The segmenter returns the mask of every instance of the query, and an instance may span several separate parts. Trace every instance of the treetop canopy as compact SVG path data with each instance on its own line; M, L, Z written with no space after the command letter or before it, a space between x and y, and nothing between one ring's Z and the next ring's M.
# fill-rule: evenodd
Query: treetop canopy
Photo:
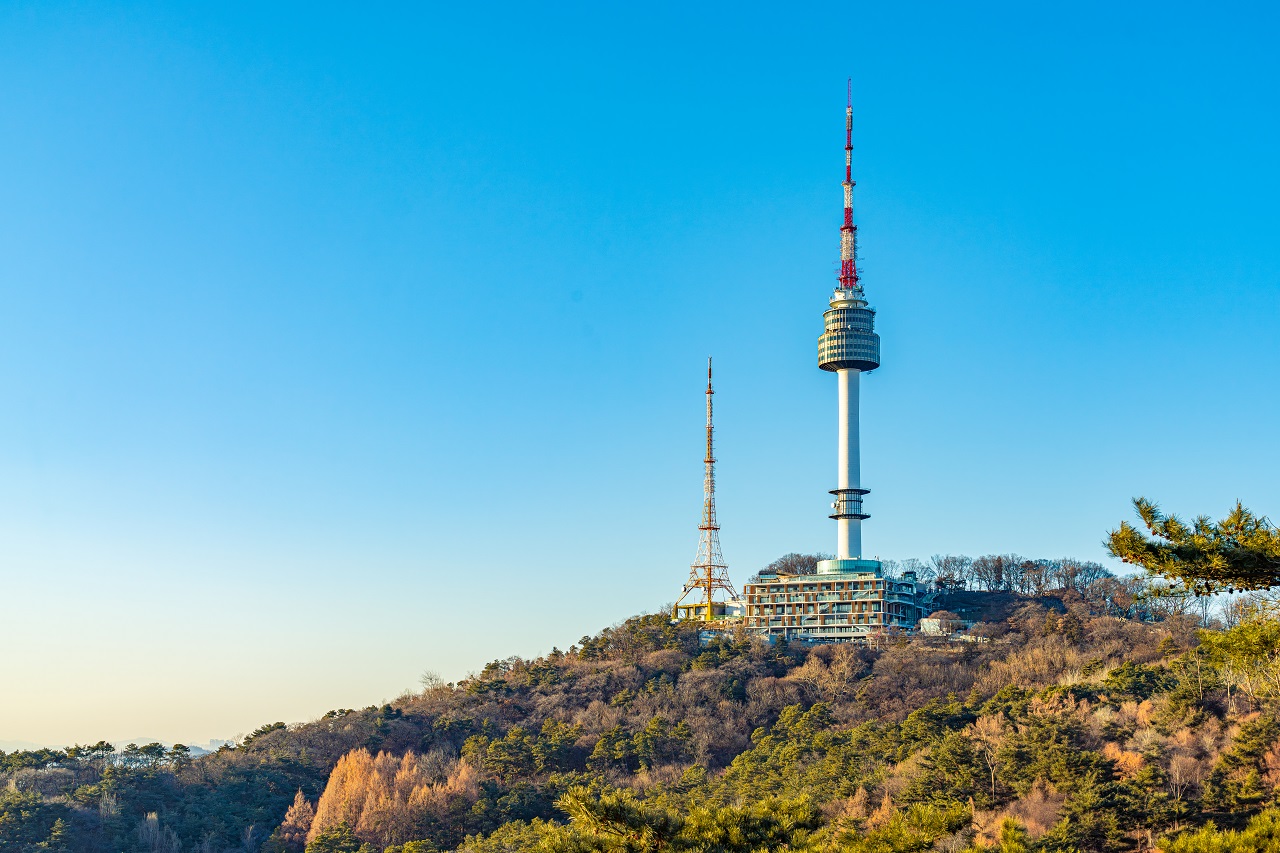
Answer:
M1199 516L1189 524L1172 515L1162 513L1157 504L1144 498L1136 498L1133 504L1149 536L1126 522L1108 533L1105 544L1111 555L1177 582L1199 595L1225 590L1257 590L1280 586L1280 531L1265 517L1255 515L1240 503L1222 520L1214 522L1207 516Z

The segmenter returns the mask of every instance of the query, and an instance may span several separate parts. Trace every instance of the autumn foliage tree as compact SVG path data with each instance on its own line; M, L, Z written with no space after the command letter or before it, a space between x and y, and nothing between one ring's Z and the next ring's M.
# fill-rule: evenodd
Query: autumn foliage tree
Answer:
M274 837L285 850L294 851L303 850L315 816L314 808L304 795L302 791L298 790L295 797Z
M346 824L361 841L383 847L425 837L429 834L433 823L446 820L451 814L468 809L480 796L476 769L467 762L454 762L444 779L433 778L424 761L411 750L399 758L385 751L373 756L367 749L356 749L339 759L317 804L307 839L311 843L327 830Z

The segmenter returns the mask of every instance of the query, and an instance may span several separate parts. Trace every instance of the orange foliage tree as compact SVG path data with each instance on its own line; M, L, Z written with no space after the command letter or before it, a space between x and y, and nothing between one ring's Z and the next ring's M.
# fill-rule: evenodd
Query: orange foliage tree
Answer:
M411 751L399 758L385 751L373 756L366 748L348 752L339 759L318 802L307 838L308 842L327 829L346 822L360 840L380 847L425 837L431 824L468 808L480 797L477 772L468 762L455 762L443 779L433 778L422 759Z
M287 811L278 832L280 840L288 850L302 850L313 822L315 813L314 809L304 796L300 789L296 795L293 803Z

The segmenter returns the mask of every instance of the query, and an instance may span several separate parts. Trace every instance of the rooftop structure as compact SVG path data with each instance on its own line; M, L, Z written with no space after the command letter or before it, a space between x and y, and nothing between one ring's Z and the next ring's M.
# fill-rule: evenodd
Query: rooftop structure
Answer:
M712 362L709 357L707 371L706 404L706 442L704 462L704 498L697 555L681 594L673 608L672 618L711 621L742 615L737 594L732 585L721 550L715 504L715 459L713 449L713 411ZM717 593L721 593L721 600L716 600Z

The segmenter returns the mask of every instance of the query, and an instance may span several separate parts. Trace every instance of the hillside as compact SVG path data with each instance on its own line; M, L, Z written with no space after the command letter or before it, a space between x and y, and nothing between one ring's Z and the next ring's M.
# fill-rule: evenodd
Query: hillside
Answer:
M691 850L1147 850L1162 836L1203 826L1238 827L1263 812L1248 833L1265 833L1280 782L1280 725L1277 721L1279 623L1261 613L1228 631L1198 631L1188 616L1145 622L1101 614L1070 594L1049 603L1020 602L997 623L981 623L968 643L904 637L883 648L769 646L739 633L700 646L697 630L656 615L637 617L540 659L495 661L459 685L435 684L382 707L334 710L305 725L266 724L239 744L194 759L180 747L108 745L0 754L0 851L324 851ZM1170 849L1274 849L1260 847L1210 848L1223 834L1212 827Z

